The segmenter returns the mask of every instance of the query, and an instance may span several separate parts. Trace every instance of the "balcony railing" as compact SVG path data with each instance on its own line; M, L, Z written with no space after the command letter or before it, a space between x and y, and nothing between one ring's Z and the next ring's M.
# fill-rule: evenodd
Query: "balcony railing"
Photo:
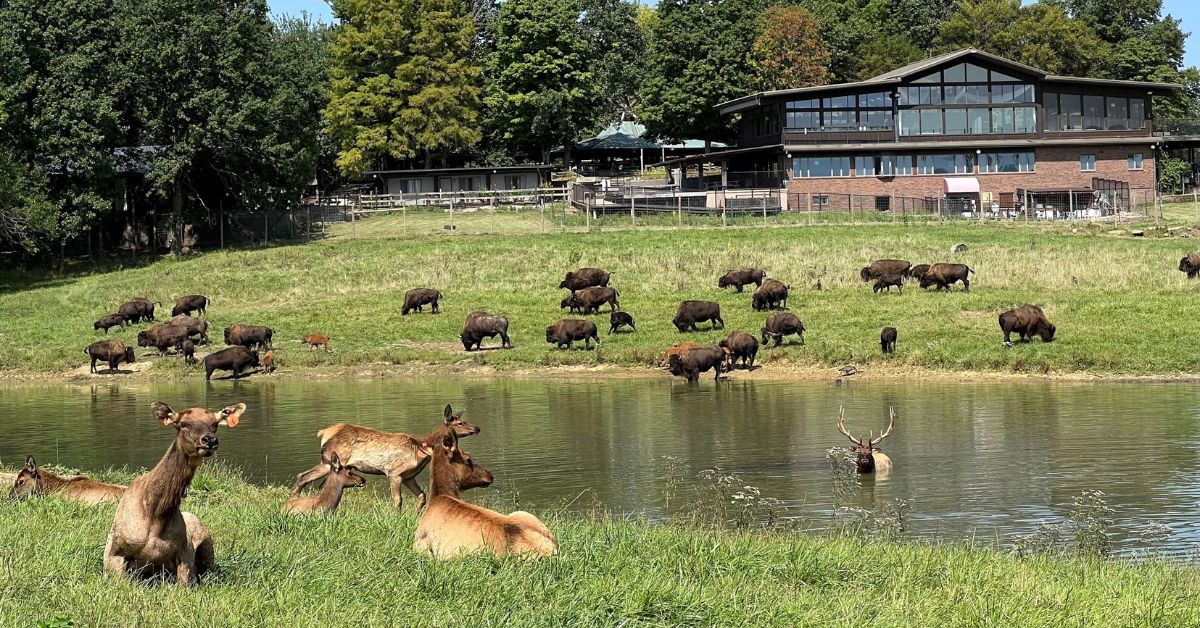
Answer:
M1200 118L1157 118L1154 122L1154 135L1200 135Z

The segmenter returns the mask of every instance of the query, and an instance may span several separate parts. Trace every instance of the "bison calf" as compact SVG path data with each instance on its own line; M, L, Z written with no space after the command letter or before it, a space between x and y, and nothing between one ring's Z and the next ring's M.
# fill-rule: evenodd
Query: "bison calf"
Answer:
M689 350L686 354L670 356L669 369L673 375L685 377L688 382L697 382L701 373L710 369L714 369L714 381L719 380L722 364L728 361L729 350L722 347L703 347Z
M101 317L101 318L94 322L94 330L103 330L106 335L109 328L118 326L125 327L128 321L125 317L119 314L114 314Z
M636 331L634 319L628 312L619 311L615 311L610 314L610 334L614 333L624 326L628 326L634 331Z
M546 328L546 341L560 349L564 347L571 349L574 341L583 340L585 344L585 348L590 349L590 342L593 338L599 346L600 342L597 326L590 321L577 319L563 319Z
M258 353L243 346L233 346L207 355L203 360L207 380L211 379L212 373L216 370L227 370L232 372L233 379L240 378L244 369L248 367L255 367L260 366Z
M196 363L195 354L195 344L190 339L186 339L177 346L177 348L184 357L185 364L190 365Z
M892 327L887 327L882 330L880 338L881 349L883 353L888 354L894 353L898 333L896 328Z
M106 340L93 343L86 348L84 352L91 360L90 373L97 373L96 366L97 361L103 361L107 363L110 371L115 371L122 362L132 365L135 361L134 349L125 345L119 340Z
M764 270L748 268L728 272L718 279L718 288L723 289L727 287L734 286L737 293L742 293L745 285L752 283L757 287L761 287L766 275Z
M439 309L438 300L445 297L443 294L436 290L428 288L416 288L406 292L405 299L402 309L402 315L407 315L410 311L423 312L424 305L431 305L432 314L439 314Z
M262 357L259 364L266 373L273 373L276 369L277 364L273 349L269 349Z
M936 263L929 267L922 275L920 279L920 287L924 289L930 286L937 286L938 290L944 289L949 290L951 284L961 281L964 286L964 291L969 291L970 284L969 277L974 271L964 264Z
M725 339L721 340L718 346L727 350L729 357L729 369L732 369L733 361L741 359L743 368L754 370L754 363L759 346L758 340L752 335L739 331L733 331Z
M676 314L672 322L680 332L690 331L698 331L697 323L711 321L712 329L716 329L719 323L722 330L725 325L720 313L719 303L708 301L688 300L683 302L678 306Z
M752 297L752 306L755 311L762 311L772 309L786 308L786 302L790 287L775 279L766 279L763 283L754 293Z
M1040 336L1044 342L1050 342L1054 339L1056 327L1048 321L1040 307L1028 304L1005 312L1000 315L998 321L1004 335L1004 341L1006 345L1011 344L1010 334L1014 332L1019 333L1020 341L1027 342L1035 335Z
M905 275L887 275L878 279L872 288L874 294L882 290L886 290L890 293L890 288L894 286L898 288L900 294L902 294L903 284L905 279Z
M764 326L761 330L761 339L764 346L769 340L774 339L774 346L778 347L782 344L784 335L798 335L800 339L800 344L803 345L805 328L800 319L792 313L777 313L769 316L766 320Z
M300 341L313 349L324 348L325 351L329 351L329 345L330 339L327 335L317 334L307 334Z
M469 352L475 349L481 349L483 338L493 338L497 335L501 336L502 348L512 348L507 332L510 323L506 317L492 315L485 311L473 311L466 318L460 337L465 350Z

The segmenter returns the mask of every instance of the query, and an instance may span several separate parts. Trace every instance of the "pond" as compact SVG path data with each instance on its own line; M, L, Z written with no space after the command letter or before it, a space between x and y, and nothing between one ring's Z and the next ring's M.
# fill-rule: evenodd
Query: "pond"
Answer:
M1164 550L1180 554L1200 542L1200 475L1198 469L1200 385L1125 383L845 383L765 381L705 381L696 387L665 379L609 379L597 380L426 378L365 380L44 384L0 385L0 461L15 467L31 453L41 461L82 469L152 467L166 449L172 433L152 419L148 404L161 399L178 409L199 405L215 409L240 400L249 407L238 428L221 434L220 460L239 467L251 482L291 485L296 473L314 464L320 449L315 431L335 422L350 422L385 430L425 434L437 425L446 402L463 411L483 432L463 442L464 448L497 476L492 491L532 511L564 506L664 517L664 493L674 477L700 487L700 471L717 466L782 502L786 514L820 521L833 508L834 480L825 456L829 447L847 444L835 427L838 408L844 403L848 429L856 434L884 428L889 404L897 409L897 429L882 445L895 464L890 478L860 481L855 503L868 508L902 500L911 505L910 531L914 536L1008 541L1066 513L1083 490L1102 489L1115 513L1118 550L1135 548L1137 536L1155 523L1171 526ZM386 481L368 475L368 485L385 496Z

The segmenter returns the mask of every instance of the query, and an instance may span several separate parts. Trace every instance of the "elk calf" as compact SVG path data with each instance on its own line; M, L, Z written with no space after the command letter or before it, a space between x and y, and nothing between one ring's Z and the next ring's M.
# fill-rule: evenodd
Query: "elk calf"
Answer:
M338 454L334 451L328 459L322 454L322 463L329 468L320 492L314 497L293 497L286 502L283 508L284 514L293 514L320 511L330 514L335 514L346 488L357 488L365 485L365 478L355 473L352 467L341 464Z
M856 457L856 471L861 474L868 474L875 473L877 478L885 477L890 471L892 467L891 459L878 448L878 444L893 433L895 418L894 407L889 407L889 425L880 437L866 440L853 437L847 432L844 422L844 407L839 409L838 424L839 431L849 439L853 446L852 450Z
M33 456L28 456L25 466L18 474L9 494L10 499L20 500L33 496L42 496L56 494L68 500L94 505L106 502L117 502L127 487L99 482L81 475L69 477L60 476L44 469L39 468Z

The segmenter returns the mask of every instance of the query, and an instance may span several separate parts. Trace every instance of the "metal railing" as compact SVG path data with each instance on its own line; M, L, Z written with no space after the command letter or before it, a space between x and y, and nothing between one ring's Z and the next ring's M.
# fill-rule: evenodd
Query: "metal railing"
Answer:
M359 200L360 207L355 213L387 212L416 207L432 207L463 211L473 208L507 206L527 206L568 201L569 191L565 188L529 188L525 189L437 192L390 194L362 194Z

